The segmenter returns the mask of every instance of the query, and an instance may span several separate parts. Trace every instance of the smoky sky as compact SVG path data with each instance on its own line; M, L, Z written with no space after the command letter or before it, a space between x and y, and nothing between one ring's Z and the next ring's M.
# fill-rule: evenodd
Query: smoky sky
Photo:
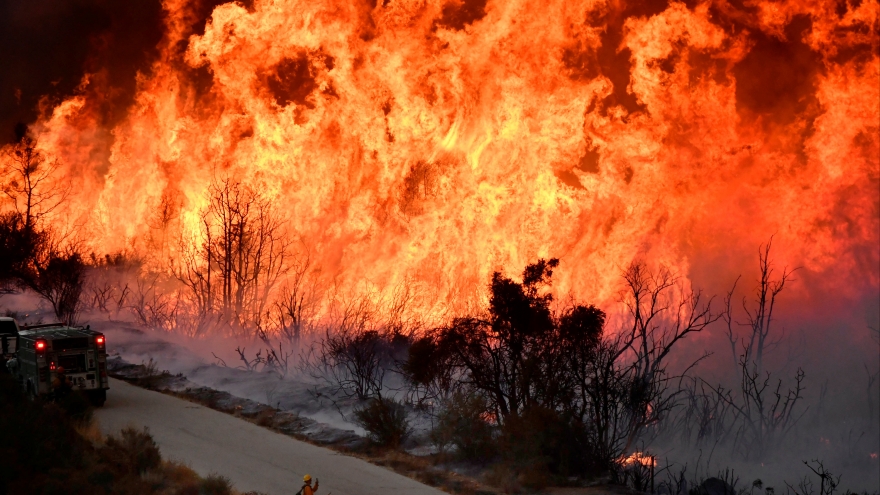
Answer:
M124 117L135 94L137 72L147 75L160 52L165 14L159 0L0 0L0 146L12 140L16 122L32 123L37 119L41 98L51 107L76 92L85 73L93 74L90 102L101 126L109 128ZM784 39L763 33L748 21L757 15L753 8L734 0L726 12L713 7L711 14L713 21L730 33L748 32L751 42L749 54L732 68L737 82L737 105L747 122L760 118L764 125L788 124L799 116L815 117L818 109L814 95L816 78L823 66L819 56L804 44L803 37L812 27L807 16L797 16L787 25ZM591 14L585 23L606 26L599 49L571 45L561 55L572 79L591 79L604 75L612 82L613 92L600 105L599 111L620 104L630 112L646 111L629 90L631 63L629 50L621 47L625 21L632 17L649 17L668 8L667 0L633 0L618 4L618 8ZM201 33L213 9L226 0L192 0L185 6L188 30L172 51L180 56L170 61L183 76L200 86L211 86L211 75L186 67L181 58L189 35ZM437 21L439 25L459 29L485 16L487 2L483 0L449 0ZM869 46L848 51L842 49L840 57L870 56ZM581 169L596 172L598 157L584 156ZM699 53L691 55L698 73L717 62L707 58L705 64L699 64ZM859 2L839 2L839 16ZM717 70L716 77L727 78L726 70ZM369 7L382 9L378 2L369 1ZM692 9L697 2L688 0L685 4ZM240 2L250 9L252 1ZM671 68L675 59L666 61ZM366 14L367 24L373 23Z
M118 119L134 93L136 71L147 69L158 53L157 46L162 34L162 12L159 0L129 0L122 2L111 0L1 0L0 5L0 76L0 144L13 139L13 129L16 122L30 123L36 119L40 99L46 97L51 104L73 94L85 73L104 69L105 85L110 88L103 117L109 121Z
M14 136L13 130L17 122L31 123L37 119L41 99L45 98L50 107L75 93L85 73L94 74L91 89L102 96L97 101L100 124L110 128L124 116L135 94L137 72L149 74L151 66L159 55L159 45L162 40L164 14L160 0L0 0L0 145L10 142ZM213 8L223 1L197 0L188 5L192 32L202 29Z

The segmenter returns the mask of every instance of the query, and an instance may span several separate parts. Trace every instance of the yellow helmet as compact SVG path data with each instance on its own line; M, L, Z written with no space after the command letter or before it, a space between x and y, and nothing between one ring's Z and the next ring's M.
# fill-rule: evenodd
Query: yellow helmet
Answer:
M304 483L305 482L307 482L311 481L311 476L309 474L305 474L303 478Z

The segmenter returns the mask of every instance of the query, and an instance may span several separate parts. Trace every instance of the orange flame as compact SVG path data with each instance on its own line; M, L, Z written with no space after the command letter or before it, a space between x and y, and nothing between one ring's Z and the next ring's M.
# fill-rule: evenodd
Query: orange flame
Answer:
M637 463L647 467L656 466L656 457L640 452L635 452L628 456L622 457L619 461L619 463L625 466L631 466Z
M138 79L138 91L125 120L103 129L95 96L104 91L100 78L86 75L77 94L48 109L33 128L44 151L61 160L77 193L55 220L76 227L82 242L98 252L137 250L159 267L178 254L173 239L194 235L211 180L230 176L264 192L286 216L289 237L300 239L340 288L388 290L409 280L425 290L416 304L429 313L484 284L493 270L516 270L538 257L562 257L555 290L605 302L614 296L619 268L640 257L687 272L692 260L707 253L753 250L775 232L780 262L834 275L825 282L846 291L878 286L878 182L880 174L877 2L746 2L741 9L727 2L671 3L656 9L602 0L528 2L521 0L395 0L367 3L320 0L255 0L249 9L237 2L217 6L203 30L190 37L190 1L165 0L166 28L159 58ZM175 213L168 222L157 222L157 212L170 205Z

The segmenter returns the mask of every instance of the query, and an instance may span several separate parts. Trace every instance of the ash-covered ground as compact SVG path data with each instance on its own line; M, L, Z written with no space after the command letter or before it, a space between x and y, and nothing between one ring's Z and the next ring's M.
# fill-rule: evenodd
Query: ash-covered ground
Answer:
M213 401L220 410L237 411L246 418L257 415L267 406L296 418L296 427L290 431L319 443L356 447L364 440L365 431L352 421L352 412L359 402L355 399L335 396L329 385L298 370L293 370L283 377L279 373L249 371L238 365L234 351L235 343L224 339L200 340L184 345L177 336L142 329L126 322L100 321L89 324L92 328L104 332L107 338L111 371L121 377L143 378L144 368L152 368L148 373L152 375L148 380L154 381L157 387L188 396L201 402ZM411 453L426 453L432 450L424 444L429 426L427 418L413 414L415 433L407 446ZM210 358L190 349L194 346L203 346ZM258 349L255 343L253 353Z

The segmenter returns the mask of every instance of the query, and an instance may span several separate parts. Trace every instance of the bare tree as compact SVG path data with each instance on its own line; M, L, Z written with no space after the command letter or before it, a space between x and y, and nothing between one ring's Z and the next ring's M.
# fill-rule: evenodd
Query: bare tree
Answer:
M173 291L166 290L165 277L159 273L143 273L138 277L133 290L128 298L130 302L128 306L131 311L143 325L156 329L172 332L177 329L179 324L178 316L182 305L180 294Z
M317 272L312 263L310 253L306 252L302 255L291 255L291 260L288 279L272 303L270 308L266 313L266 318L272 326L274 333L290 347L298 345L304 334L310 332L320 305Z
M326 382L334 388L334 393L346 397L356 397L362 400L381 395L384 378L386 372L383 340L376 325L376 310L369 296L363 296L341 301L341 306L334 316L334 321L325 331L325 335L311 352L315 358L303 361L311 375Z
M207 215L203 212L200 221L205 238L200 240L197 236L193 239L181 238L179 242L179 250L180 254L176 260L171 259L171 271L178 280L187 288L188 300L194 318L199 321L204 321L210 318L214 311L214 293L211 276L212 272L211 268L212 250L213 245L210 225L207 219Z
M239 333L246 333L263 317L273 288L288 269L290 242L283 233L284 220L275 210L270 201L248 186L226 179L211 184L208 193L208 205L202 212L198 238L183 241L181 262L172 268L176 276L189 290L200 315L204 317L216 315Z
M60 182L58 175L59 164L57 160L50 160L38 149L36 141L24 132L17 141L4 154L4 159L2 191L11 201L24 222L24 226L27 231L32 231L41 218L55 210L66 198L69 189Z
M731 391L723 389L717 390L709 386L700 379L693 377L686 377L680 383L681 406L680 413L669 417L670 421L663 426L665 431L678 433L685 444L694 445L700 447L721 444L731 440L735 432L734 425L738 419L738 414L730 404L732 402Z
M798 413L797 406L803 395L805 373L799 367L795 375L793 387L784 389L782 379L774 379L771 372L766 370L764 359L767 353L777 346L782 338L773 339L773 314L778 297L794 271L784 268L779 278L774 278L774 270L770 254L773 239L759 249L759 280L751 306L745 297L741 303L747 319L742 323L735 321L732 310L732 301L736 286L736 282L725 298L725 310L721 315L727 325L727 335L740 380L738 395L720 385L714 387L718 398L735 410L737 426L734 447L744 458L760 457L784 440L806 411ZM745 335L741 335L735 327L745 328Z
M808 477L804 477L796 488L787 482L786 483L789 492L794 495L831 495L837 490L841 479L840 474L836 477L826 469L822 461L817 459L810 461L815 464L815 467L806 461L802 463L819 478L819 492L816 494L812 480Z
M309 254L306 250L304 255L291 254L289 268L290 275L285 284L265 311L251 322L255 339L266 346L258 349L253 359L248 357L244 348L238 346L235 350L247 371L269 371L278 373L282 377L286 376L294 366L292 358L299 348L303 335L315 331L314 321L319 309L318 272L312 265ZM221 365L226 365L224 361L218 359Z
M632 375L633 381L630 396L628 434L626 449L630 448L642 429L662 418L671 408L677 399L675 394L669 394L670 380L681 375L670 376L666 367L667 358L677 343L690 334L703 331L707 326L719 319L721 315L713 313L711 307L712 299L705 300L701 292L684 289L680 284L677 276L664 266L652 272L643 263L633 263L624 273L626 289L622 296L622 301L628 310L631 320L629 332L621 343L622 348L631 352L632 360L626 373ZM689 365L688 369L705 357L705 355Z
M434 194L437 186L438 172L432 164L420 160L415 164L410 166L410 170L404 178L403 185L400 196L399 205L400 212L408 219L420 215L424 212L424 201Z
M777 279L773 278L774 270L770 257L772 238L759 249L759 280L752 308L745 297L742 301L742 307L747 316L746 322L740 323L734 320L731 305L738 280L734 284L725 299L726 310L721 315L727 325L727 334L734 362L738 365L742 354L746 362L753 363L756 372L761 373L764 368L764 355L778 345L781 339L772 340L771 333L776 300L794 271L784 267L781 276ZM735 326L746 327L746 335L742 336L735 330Z
M161 197L152 217L147 220L147 223L150 228L149 241L154 248L158 248L160 260L166 259L168 235L170 229L173 223L179 218L180 214L181 205L176 202L172 193L166 190Z
M92 253L89 260L89 267L84 289L87 297L86 303L89 308L106 314L110 317L118 315L120 311L128 306L128 298L131 294L131 287L129 281L140 273L142 266L140 260L121 253L99 257Z

